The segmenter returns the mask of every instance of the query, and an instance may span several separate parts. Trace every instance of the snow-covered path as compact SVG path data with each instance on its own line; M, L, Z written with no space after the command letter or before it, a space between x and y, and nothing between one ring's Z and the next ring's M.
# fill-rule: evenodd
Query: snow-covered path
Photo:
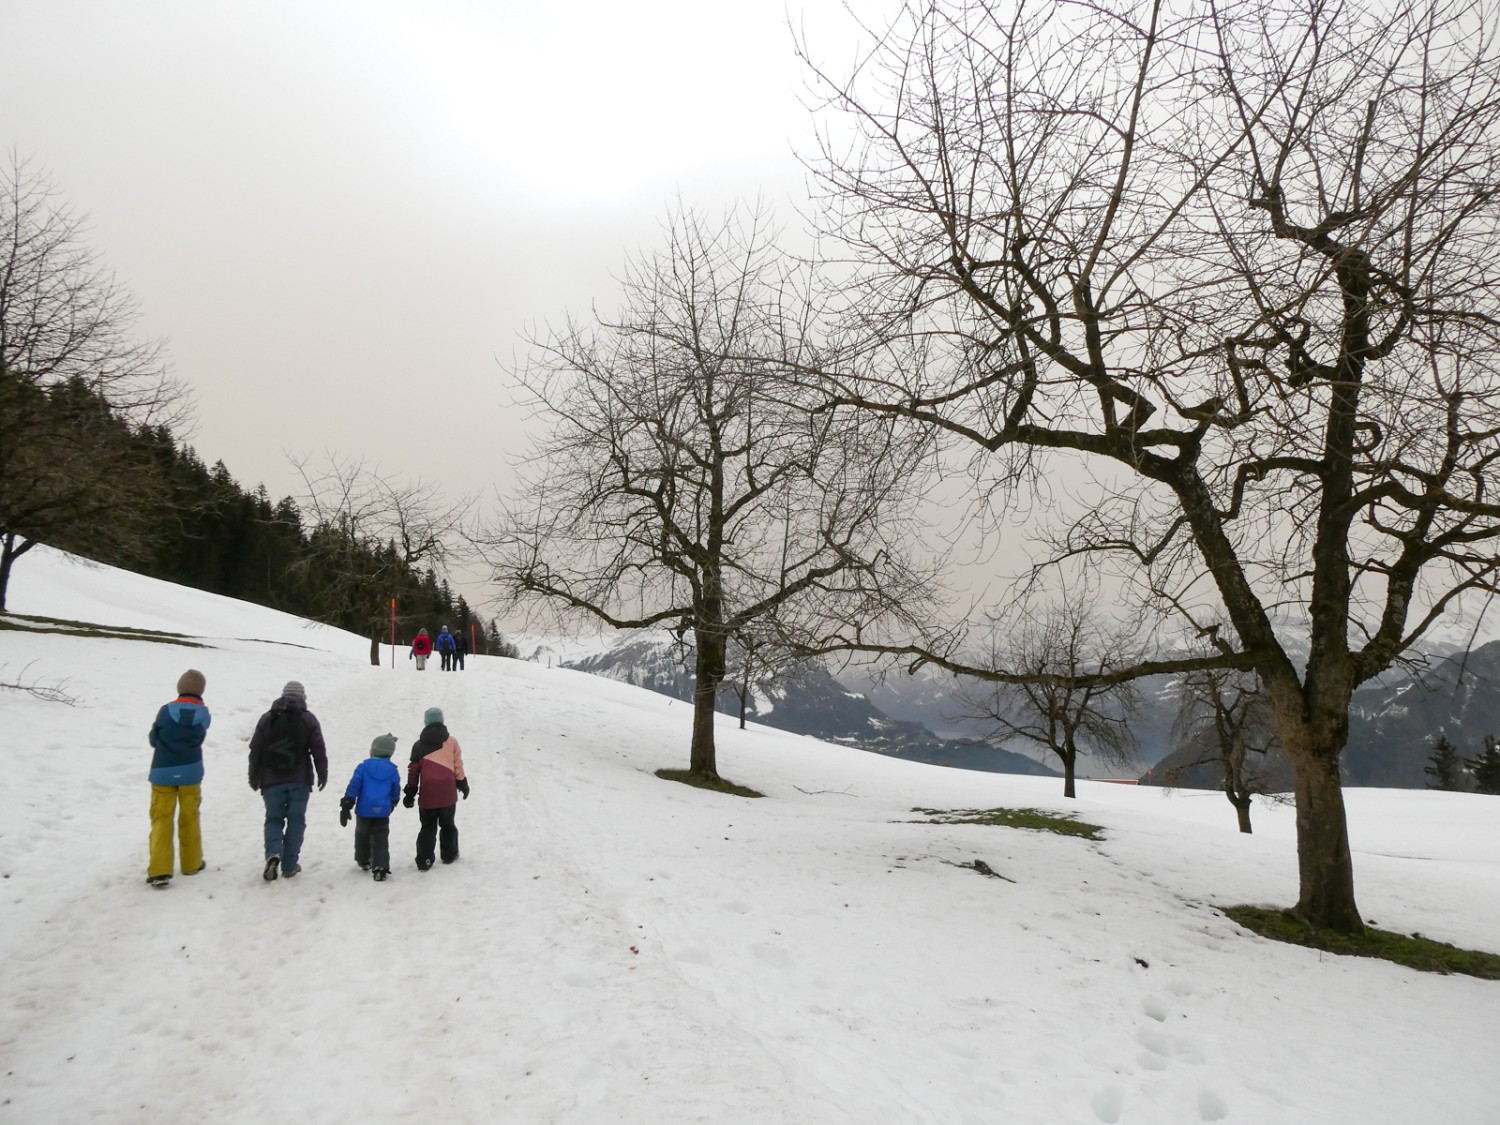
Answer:
M974 774L884 759L772 731L720 728L722 771L768 794L760 802L706 793L655 779L653 769L685 764L688 707L617 683L519 662L474 659L464 674L369 667L365 641L208 596L54 560L17 611L171 629L198 620L207 648L0 630L0 670L67 688L76 707L0 692L9 780L0 829L0 1123L345 1121L851 1123L964 1122L1312 1125L1500 1122L1500 983L1422 975L1383 963L1333 958L1252 938L1213 909L1215 902L1289 903L1296 893L1291 809L1258 807L1256 836L1239 836L1223 798L1086 783L1068 804L1053 780ZM1350 792L1361 904L1382 926L1500 950L1500 802L1445 793ZM462 743L473 796L460 804L461 861L420 874L412 864L416 814L399 809L392 825L393 879L378 885L352 865L352 830L337 825L337 798L374 735L392 730L405 752L434 704ZM203 815L208 872L156 892L145 887L147 724L189 663L205 669L212 711ZM260 881L260 800L244 782L245 745L257 717L288 678L303 680L332 748L330 786L312 797L302 875L270 884ZM1003 805L1069 809L1107 827L1104 842L968 825L917 824L911 808ZM1006 879L986 879L960 865L982 858Z

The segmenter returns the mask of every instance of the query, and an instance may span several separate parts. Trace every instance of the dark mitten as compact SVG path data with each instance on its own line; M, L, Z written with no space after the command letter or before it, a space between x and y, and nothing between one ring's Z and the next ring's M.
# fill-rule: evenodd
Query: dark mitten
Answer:
M469 782L465 779L456 779L456 785L458 790L462 795L466 801L469 794Z
M414 806L415 800L415 793L409 791L403 796L402 803L403 807L410 809Z
M340 821L341 827L347 827L351 816L351 811L355 803L354 799L346 797L340 801Z
M317 783L317 790L320 791L324 789L327 779L325 775L318 778Z

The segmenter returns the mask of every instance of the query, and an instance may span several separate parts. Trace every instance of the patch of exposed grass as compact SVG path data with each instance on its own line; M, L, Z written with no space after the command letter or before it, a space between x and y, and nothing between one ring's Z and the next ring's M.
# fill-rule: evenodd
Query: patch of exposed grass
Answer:
M1485 979L1500 980L1500 954L1462 949L1415 934L1409 936L1371 928L1356 936L1314 928L1290 911L1252 906L1222 907L1223 913L1239 924L1263 937L1343 955L1383 959L1423 972L1468 975Z
M1073 815L1029 808L1013 809L1009 808L943 810L914 807L912 811L930 818L924 823L947 824L969 824L992 825L1049 832L1092 840L1102 840L1103 827L1079 820Z
M69 620L18 614L0 614L0 630L6 630L58 634L88 638L120 639L177 645L182 647L205 648L209 646L176 633L133 627L117 627Z
M699 788L743 797L760 798L763 794L750 788L738 785L718 777L708 777L685 770L675 769L659 769L654 773L657 777Z

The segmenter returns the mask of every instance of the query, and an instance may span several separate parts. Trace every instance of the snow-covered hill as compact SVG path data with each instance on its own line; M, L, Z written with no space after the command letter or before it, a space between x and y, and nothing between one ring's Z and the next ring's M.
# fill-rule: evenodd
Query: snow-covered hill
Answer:
M1102 842L986 827L919 823L912 807L1064 806L1055 780L924 767L764 729L720 728L721 771L767 798L729 798L657 780L655 768L685 765L690 708L637 688L539 664L474 658L464 674L369 666L367 641L266 611L37 551L16 571L14 612L194 634L193 645L0 628L0 680L61 689L73 705L0 690L7 784L0 822L0 1123L354 1121L737 1123L1180 1123L1493 1125L1500 1117L1500 984L1333 957L1254 938L1217 913L1214 904L1294 900L1293 810L1258 806L1255 837L1239 836L1223 798L1084 782L1071 810L1107 828ZM1361 906L1380 926L1500 951L1500 807L1493 797L1362 789L1348 794ZM390 730L408 744L430 705L442 706L463 748L474 791L459 807L462 860L423 874L411 866L415 814L398 809L391 833L397 873L381 885L354 869L351 834L337 825L337 796L374 735ZM212 711L203 812L208 871L158 892L146 888L148 722L189 664L205 670ZM289 677L302 680L332 746L332 783L313 797L301 876L268 884L260 880L260 799L244 783L245 744L256 717ZM963 866L978 858L1006 878L990 880Z

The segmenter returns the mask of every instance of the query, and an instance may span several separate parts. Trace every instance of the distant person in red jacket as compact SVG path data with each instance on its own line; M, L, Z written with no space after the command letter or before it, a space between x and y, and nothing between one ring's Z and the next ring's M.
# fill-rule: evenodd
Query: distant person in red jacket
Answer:
M422 628L414 640L409 655L409 659L415 659L417 671L425 670L425 665L433 650L433 643L425 628Z
M459 858L458 832L454 821L459 794L466 800L469 794L459 743L449 734L441 708L433 707L424 712L424 728L412 749L402 804L408 808L414 807L420 794L419 812L420 826L416 848L416 866L424 872L434 865L434 846L436 842L443 863L450 864Z

